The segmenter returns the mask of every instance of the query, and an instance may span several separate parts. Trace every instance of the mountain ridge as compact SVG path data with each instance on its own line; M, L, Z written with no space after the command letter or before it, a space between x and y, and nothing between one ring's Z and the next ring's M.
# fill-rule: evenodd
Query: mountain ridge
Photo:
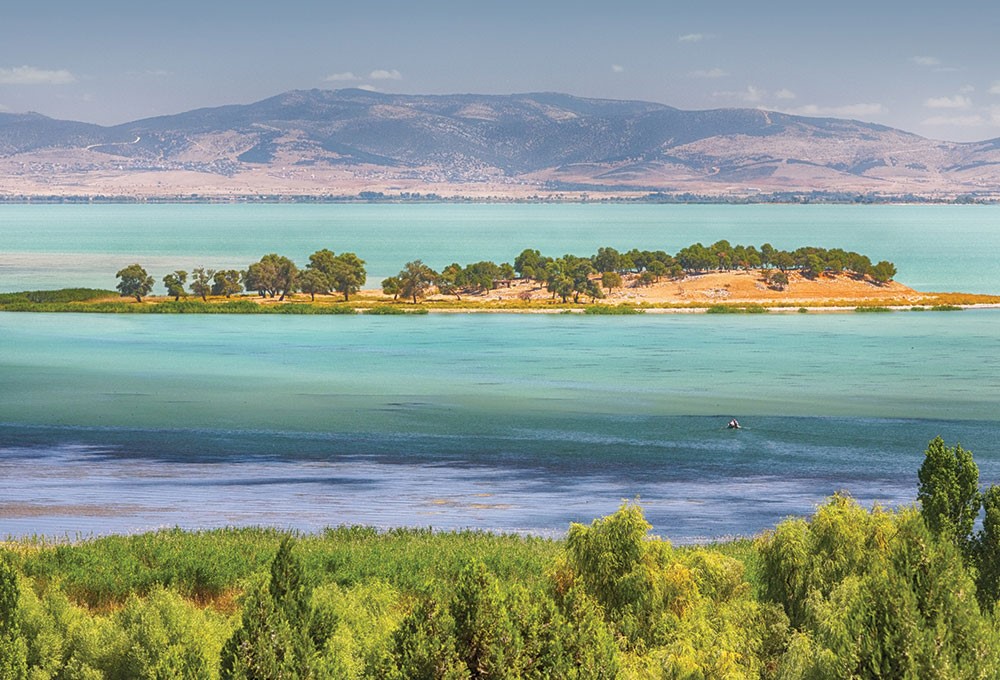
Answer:
M0 113L0 195L108 195L163 197L196 194L210 196L276 195L349 196L363 192L512 197L588 192L619 196L647 192L717 196L749 196L788 192L828 192L944 198L966 195L990 199L1000 197L1000 139L961 143L937 141L883 125L839 118L814 118L757 109L725 108L690 111L652 102L574 97L563 93L396 95L357 89L325 90L292 90L253 103L208 107L109 126L54 119L35 113Z

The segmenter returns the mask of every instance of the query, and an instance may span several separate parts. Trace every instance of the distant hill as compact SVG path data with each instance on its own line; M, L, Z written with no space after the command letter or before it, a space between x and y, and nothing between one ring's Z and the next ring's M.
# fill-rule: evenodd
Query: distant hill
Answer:
M52 119L36 114L0 114L0 195L39 195L232 196L253 194L346 195L369 192L483 196L522 196L572 192L630 194L655 192L737 196L786 192L855 193L921 197L1000 196L1000 140L961 144L935 141L892 128L850 120L802 117L753 109L686 111L655 103L588 99L553 93L506 95L394 95L350 89L294 91L251 104L207 108L108 127Z

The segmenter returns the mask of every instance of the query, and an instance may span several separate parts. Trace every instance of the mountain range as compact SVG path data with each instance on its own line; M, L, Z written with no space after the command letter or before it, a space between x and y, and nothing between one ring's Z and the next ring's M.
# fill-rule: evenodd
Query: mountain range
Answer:
M933 198L1000 198L1000 138L971 144L936 141L897 129L853 120L805 117L754 109L682 110L657 103L580 98L556 93L501 95L401 95L348 89L292 91L251 104L207 108L108 127L29 114L0 113L0 196L118 196L123 197L356 196L360 193L486 197L673 194L740 196L813 192Z

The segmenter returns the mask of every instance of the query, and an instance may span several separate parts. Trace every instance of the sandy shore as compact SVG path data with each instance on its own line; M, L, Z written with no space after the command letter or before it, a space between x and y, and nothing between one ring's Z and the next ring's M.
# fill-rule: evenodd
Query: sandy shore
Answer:
M917 304L929 295L915 290L895 281L880 286L867 279L860 281L846 275L824 276L811 280L796 272L788 272L789 283L782 290L768 286L760 271L719 271L687 276L678 280L663 279L649 286L639 286L634 275L623 277L623 287L604 291L605 297L596 301L603 304L711 306L717 304L769 304L778 303L789 306L832 305L841 302L852 308L863 302L894 302L898 304ZM513 281L509 287L504 286L486 293L462 296L462 301L499 302L513 301L547 302L552 300L552 294L545 289L544 283L532 281ZM456 300L455 296L435 295L429 300Z

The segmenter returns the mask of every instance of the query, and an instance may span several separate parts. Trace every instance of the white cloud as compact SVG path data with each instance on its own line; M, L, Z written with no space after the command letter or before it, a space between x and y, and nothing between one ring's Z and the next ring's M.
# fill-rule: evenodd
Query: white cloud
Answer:
M962 86L959 90L960 93L965 94L969 94L975 91L975 87L969 83L968 85Z
M820 106L812 104L789 110L788 113L805 116L824 116L858 118L879 115L888 111L881 103L859 103L839 106Z
M933 116L922 121L922 125L935 126L975 127L986 125L986 121L982 115L978 114L973 115L959 116Z
M724 91L714 92L712 96L721 98L736 99L748 103L753 104L761 102L767 96L767 91L749 84L745 90L737 91Z
M915 56L910 59L913 63L918 65L925 66L938 66L941 64L941 60L937 57L925 56Z
M0 68L0 84L7 85L61 85L76 82L76 77L69 71L64 69L54 70L49 70L28 66L9 68Z
M11 109L8 107L2 104L0 104L0 112L9 112Z
M612 72L617 73L622 73L626 70L625 69L624 67L618 64L613 64L611 67Z
M1000 95L1000 81L994 81L989 90L989 94Z
M961 95L957 95L953 97L945 97L929 98L925 100L924 105L926 108L937 109L967 109L972 106L972 102L968 97Z
M729 73L720 68L716 67L709 69L701 69L690 72L688 77L697 78L702 78L709 79L726 77L730 75Z
M351 72L341 72L339 73L334 73L329 75L324 78L324 82L351 82L360 80L362 79Z
M701 33L690 33L678 37L679 42L693 43L702 41L705 37L705 35Z
M387 70L383 69L379 69L371 72L369 78L373 80L402 80L402 74L396 69Z
M364 84L366 85L359 85L358 89L371 92L378 92L377 88L369 84Z
M775 97L780 100L792 100L797 98L796 94L787 88L783 88L775 93Z

